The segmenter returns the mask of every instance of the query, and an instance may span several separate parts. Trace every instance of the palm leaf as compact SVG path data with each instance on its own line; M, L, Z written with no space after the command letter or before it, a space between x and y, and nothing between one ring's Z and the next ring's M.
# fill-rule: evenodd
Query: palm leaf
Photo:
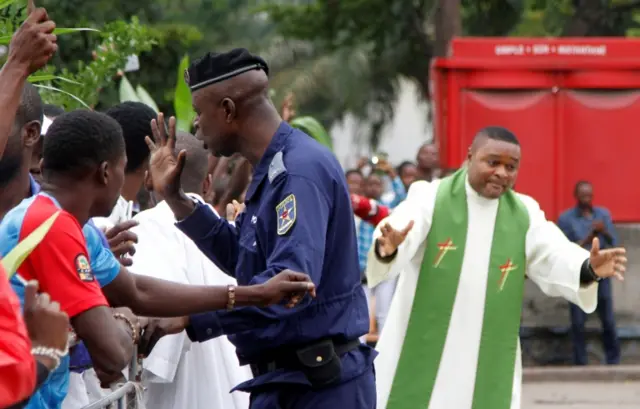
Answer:
M57 35L59 35L77 32L91 31L92 32L100 32L100 30L92 28L56 28L53 33Z
M70 97L79 103L86 108L91 110L92 108L88 105L81 99L74 95L68 92L52 86L39 84L35 84L33 85L39 88L48 90L61 93L66 95Z
M330 149L332 149L332 141L330 136L326 130L319 121L312 117L308 116L298 117L293 119L290 123L291 126L300 129L316 140Z
M191 92L185 81L184 74L189 65L189 59L188 55L185 55L179 64L177 75L177 80L174 99L174 108L176 116L176 129L185 132L190 132L194 120L196 115L192 105Z
M99 32L99 30L91 28L59 28L54 30L54 34L59 35L71 33L78 32L86 31ZM0 45L9 45L11 41L13 34L11 35L0 36Z
M139 84L136 88L136 94L137 94L140 101L141 102L147 105L153 109L156 113L160 112L158 107L154 100L148 92L140 85Z
M17 244L0 262L7 274L9 279L14 275L19 267L44 238L61 212L57 211L33 231L24 239Z
M44 74L42 75L32 75L28 77L28 81L31 83L36 83L41 82L52 81L56 80L66 82L72 84L78 85L82 85L82 84L76 81L74 81L70 79L58 76L49 74Z
M119 96L120 102L125 102L129 101L136 102L141 102L139 97L132 85L126 77L127 76L122 76L120 83L119 90Z

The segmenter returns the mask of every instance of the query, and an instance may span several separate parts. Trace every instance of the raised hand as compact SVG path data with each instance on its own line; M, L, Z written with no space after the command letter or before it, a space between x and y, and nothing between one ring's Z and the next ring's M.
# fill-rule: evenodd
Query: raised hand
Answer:
M35 8L33 0L29 0L27 8L28 14L27 18L14 34L10 43L9 52L7 63L17 64L26 68L28 76L43 67L57 50L56 36L53 32L56 26L54 22L49 19L47 12L44 8Z
M148 136L146 138L146 142L150 150L149 176L151 177L152 181L153 190L159 193L167 199L173 199L180 197L180 179L186 160L186 152L184 149L176 155L175 151L176 137L176 121L174 116L169 119L168 134L165 125L163 113L159 113L158 118L151 121L151 127L155 141Z
M135 255L135 245L138 241L138 236L129 230L139 224L136 220L129 220L118 224L112 228L107 230L105 234L112 252L119 260L123 266L130 266L134 263L127 255Z
M626 262L627 264L626 251L624 248L616 248L601 250L599 240L596 236L592 242L592 246L589 261L592 269L598 277L606 278L614 276L620 280L624 280L623 274L626 270Z
M315 298L316 294L315 286L308 275L290 270L286 269L270 279L265 283L261 285L261 305L267 306L279 303L284 299L287 300L287 307L292 308L301 301L304 296L308 293Z
M227 220L231 222L235 221L239 214L243 212L245 208L245 204L243 203L239 203L238 201L234 200L233 199L232 203L228 203L226 207L226 212Z
M381 228L381 236L376 240L376 244L379 255L384 258L393 255L404 240L413 227L414 222L410 221L405 228L401 230L397 230L393 228L386 222Z

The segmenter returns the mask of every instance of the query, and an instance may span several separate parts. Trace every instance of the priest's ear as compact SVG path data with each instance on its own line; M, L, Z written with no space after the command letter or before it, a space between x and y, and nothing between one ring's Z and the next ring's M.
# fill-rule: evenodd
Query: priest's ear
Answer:
M467 161L471 160L472 154L472 146L471 145L468 149L467 156L466 162Z

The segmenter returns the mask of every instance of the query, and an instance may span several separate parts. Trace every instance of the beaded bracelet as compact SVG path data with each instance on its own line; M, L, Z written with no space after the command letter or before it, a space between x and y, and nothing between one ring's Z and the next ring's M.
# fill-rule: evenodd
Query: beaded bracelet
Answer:
M236 286L234 285L228 285L227 287L228 299L227 306L227 310L233 310L233 309L235 305L235 294Z
M137 325L132 322L128 317L121 313L114 313L113 316L115 319L119 319L125 322L129 327L132 333L132 337L134 345L138 343L139 337L139 324Z
M53 369L52 367L51 372L55 371L59 367L60 363L62 357L66 355L63 351L53 348L41 346L36 347L32 348L31 353L34 357L35 356L47 357L53 360L55 364Z

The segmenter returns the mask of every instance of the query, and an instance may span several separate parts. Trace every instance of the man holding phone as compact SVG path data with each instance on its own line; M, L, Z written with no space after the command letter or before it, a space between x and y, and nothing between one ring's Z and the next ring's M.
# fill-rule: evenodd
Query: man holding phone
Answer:
M563 212L558 219L558 226L569 239L590 251L592 241L596 236L599 240L602 249L611 248L617 246L617 238L609 210L603 207L593 206L593 185L587 181L578 181L574 189L574 196L576 200L576 206ZM612 298L611 283L609 279L604 279L599 283L597 312L602 323L603 331L603 342L607 364L620 364L620 347L616 329ZM570 304L572 337L574 346L574 365L586 365L588 361L584 332L584 328L587 316L581 309L574 304Z

